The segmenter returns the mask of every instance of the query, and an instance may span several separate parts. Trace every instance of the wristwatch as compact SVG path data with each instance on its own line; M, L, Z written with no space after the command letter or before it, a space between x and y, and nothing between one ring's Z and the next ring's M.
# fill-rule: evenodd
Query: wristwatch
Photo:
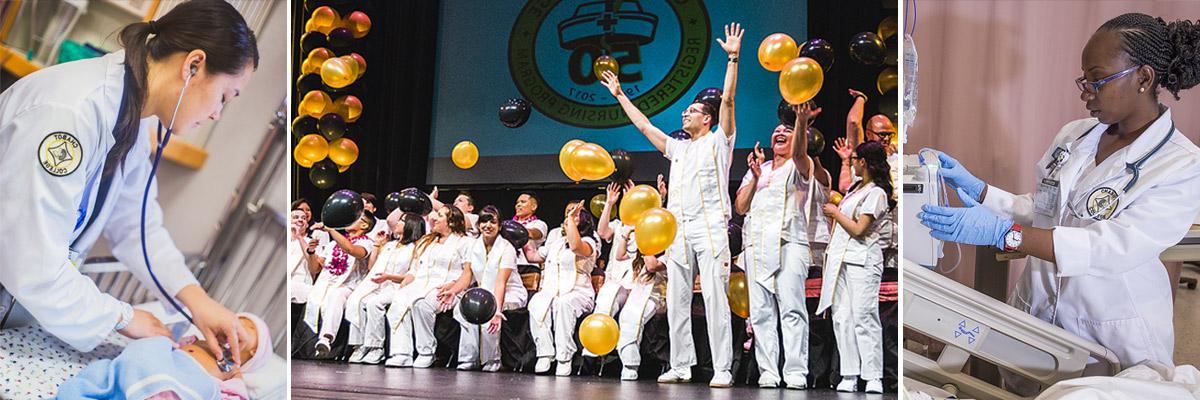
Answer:
M1021 244L1023 238L1020 224L1014 223L1011 229L1004 235L1004 251L1016 251Z

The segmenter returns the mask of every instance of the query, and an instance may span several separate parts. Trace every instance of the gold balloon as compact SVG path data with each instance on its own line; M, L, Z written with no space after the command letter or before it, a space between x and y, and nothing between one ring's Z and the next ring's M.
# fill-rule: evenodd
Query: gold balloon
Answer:
M305 24L305 28L304 32L306 33L314 31L316 31L316 26L313 19L309 18Z
M881 95L897 87L898 72L896 67L888 67L879 73L877 77L877 89Z
M325 159L328 155L330 148L328 143L325 138L318 134L308 134L301 138L298 143L294 152L298 159L303 159L312 163L318 162Z
M608 55L602 55L593 61L593 71L598 80L604 81L603 72L608 71L612 72L614 74L619 74L619 66L615 59Z
M675 217L666 209L659 207L645 211L641 214L635 228L635 234L639 252L649 255L661 253L669 248L677 233L677 223Z
M749 318L749 304L748 287L745 273L730 273L730 278L728 292L728 299L731 311L735 314L742 318Z
M836 191L830 191L829 200L830 203L838 206L843 199L843 195L840 193Z
M572 167L579 177L588 180L600 180L605 178L612 174L615 169L615 165L609 153L602 147L593 143L585 143L578 146L570 153L569 158Z
M340 173L344 172L349 169L350 166L348 165L337 165L338 169L339 174Z
M582 179L572 165L570 156L572 152L576 147L585 143L583 140L575 139L564 144L560 151L559 159L560 163L560 167L568 178L575 182L581 181Z
M355 95L348 95L337 99L333 103L333 112L343 117L346 123L351 123L356 122L361 116L363 106L360 100Z
M470 141L461 141L452 149L452 159L455 165L461 169L468 169L474 166L478 160L478 151L476 146Z
M330 142L328 156L336 165L348 166L352 165L357 159L359 152L357 145L350 138L342 137Z
M766 69L770 71L780 71L791 60L797 57L799 53L799 49L795 41L789 35L782 33L776 33L768 36L761 42L758 51L758 57L761 65Z
M352 65L355 61L338 57L336 58L331 58L322 63L320 72L323 82L327 85L333 88L343 88L353 83L357 76Z
M616 322L611 316L604 314L591 314L579 325L579 337L581 345L594 354L601 356L608 354L615 349L619 335L619 328Z
M355 60L359 67L358 70L358 77L361 77L365 73L367 65L364 57L357 53L352 53L348 56Z
M594 196L590 199L589 204L589 210L596 218L600 218L601 215L606 202L607 195L605 193L601 193ZM610 220L613 214L610 211Z
M309 91L301 101L299 107L299 111L304 114L315 118L319 118L332 110L332 103L329 95L321 91Z
M350 31L356 39L364 37L369 31L371 27L371 21L367 14L360 11L354 11L344 19L342 25Z
M823 82L823 71L821 67L815 60L805 57L799 57L788 62L783 68L779 77L779 86L782 97L790 104L802 104L812 99L821 89Z
M307 159L303 157L301 153L302 147L298 143L293 152L293 158L295 162L299 165L304 168L311 168L314 162Z
M642 214L648 210L660 207L662 206L662 200L656 188L643 184L637 186L625 193L620 202L619 209L620 218L624 224L633 226L636 228Z
M349 68L353 73L353 77L352 81L357 79L357 77L361 76L360 66L356 60L348 55L339 57L344 60Z
M330 31L337 27L340 21L340 17L337 12L328 6L321 6L314 10L311 17L312 24L315 30L328 35Z
M311 50L307 57L303 62L301 66L301 74L320 73L322 64L330 58L334 56L334 53L328 49L323 47Z
M881 21L877 28L877 35L882 40L886 40L897 33L897 19L895 15L890 15Z

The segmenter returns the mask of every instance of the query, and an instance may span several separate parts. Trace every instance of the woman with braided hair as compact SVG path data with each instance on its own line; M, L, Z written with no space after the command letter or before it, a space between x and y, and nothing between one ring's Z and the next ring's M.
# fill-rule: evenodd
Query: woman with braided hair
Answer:
M1170 109L1158 102L1160 89L1174 96L1200 83L1200 29L1193 20L1169 21L1132 12L1109 20L1094 33L1082 51L1082 76L1075 81L1091 118L1070 122L1059 131L1052 145L1038 163L1035 193L1016 195L982 182L951 157L936 151L944 178L966 207L925 206L919 217L935 238L1022 252L1030 257L1010 301L1012 305L1113 351L1125 368L1147 360L1172 365L1174 338L1171 282L1158 254L1181 240L1200 211L1200 149L1188 140L1174 123Z

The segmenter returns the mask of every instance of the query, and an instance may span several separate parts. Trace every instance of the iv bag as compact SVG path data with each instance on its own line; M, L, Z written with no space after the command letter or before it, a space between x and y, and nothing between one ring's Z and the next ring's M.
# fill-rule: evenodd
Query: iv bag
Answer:
M903 55L904 63L904 73L903 80L904 84L903 103L903 121L905 135L901 137L906 139L908 129L914 124L917 108L917 53L915 45L912 38L909 34L904 34L904 41Z

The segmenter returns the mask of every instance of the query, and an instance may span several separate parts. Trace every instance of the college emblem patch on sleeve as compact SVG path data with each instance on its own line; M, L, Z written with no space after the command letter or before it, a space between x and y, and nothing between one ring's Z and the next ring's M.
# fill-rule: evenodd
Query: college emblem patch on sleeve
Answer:
M38 150L38 158L41 165L49 174L56 176L65 176L74 172L82 162L82 149L77 139L71 134L64 132L55 132L48 135L42 140Z

